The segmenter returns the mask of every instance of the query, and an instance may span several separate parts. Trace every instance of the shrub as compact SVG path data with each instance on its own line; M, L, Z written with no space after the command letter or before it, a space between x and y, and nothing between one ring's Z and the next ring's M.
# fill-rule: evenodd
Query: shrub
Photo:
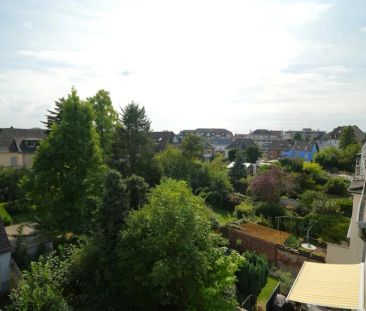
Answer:
M12 223L12 219L10 215L8 213L5 207L6 203L0 203L0 217L2 220L5 226L11 225Z
M282 205L275 203L276 204L266 203L261 203L256 207L255 212L257 216L262 215L265 217L269 217L273 218L277 216L285 216L286 214L286 210Z
M243 202L241 203L235 207L235 214L238 219L249 218L247 217L254 216L254 208L252 204L248 202Z
M237 285L239 291L244 301L249 295L257 296L262 288L266 283L269 272L269 267L267 259L263 256L260 256L253 252L248 251L243 254L245 258L244 263L240 269L237 273L238 282Z
M339 207L340 211L343 215L347 217L351 217L352 215L353 203L352 199L348 198L342 198L344 199L339 199L336 201Z
M325 193L334 195L343 196L347 195L347 189L348 185L347 181L343 178L339 177L332 177L334 178L330 178L326 184L324 185L324 189Z
M271 270L270 275L275 278L281 282L281 293L285 295L287 295L293 284L294 280L290 272L287 272L283 270L278 269L276 270Z

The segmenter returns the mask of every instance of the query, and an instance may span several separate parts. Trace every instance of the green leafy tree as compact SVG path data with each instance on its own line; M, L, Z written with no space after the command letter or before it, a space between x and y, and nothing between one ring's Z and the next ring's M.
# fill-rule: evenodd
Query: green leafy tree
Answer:
M233 165L229 172L229 176L232 184L233 184L234 188L237 192L244 193L246 189L245 188L241 182L241 181L247 177L247 172L246 168L244 164L245 159L243 154L242 152L238 152L237 156Z
M30 271L24 271L22 280L20 282L17 288L12 291L10 295L11 305L6 309L10 311L22 311L26 310L43 311L67 311L72 310L63 296L63 286L67 278L69 267L67 261L60 260L60 258L54 255L47 257L41 257L37 262L33 262L31 265Z
M116 243L118 234L130 209L129 204L129 198L126 183L124 182L120 173L114 169L110 169L107 175L104 188L103 200L97 211L96 216L98 227L103 236L103 240L114 247Z
M152 310L163 308L171 310L233 310L237 303L235 299L235 273L243 260L241 256L234 252L229 255L225 254L224 241L221 237L212 231L202 199L192 194L184 181L167 180L152 190L148 204L139 210L133 212L128 216L126 229L122 234L120 249L120 280L129 280L129 282L120 281L121 293L124 293L124 301L129 303L124 309L137 310L146 310L146 306Z
M103 90L99 90L96 95L87 99L91 104L93 108L95 116L95 124L96 130L99 136L100 146L104 154L108 159L111 155L111 146L113 141L115 129L117 125L118 121L118 113L114 110L110 96L109 92Z
M241 298L242 303L250 294L257 298L261 289L265 286L269 272L269 266L267 261L264 256L260 256L253 252L248 251L243 254L245 259L244 263L241 267L237 273L238 281L238 290L242 299ZM256 300L252 300L253 302Z
M293 172L301 173L303 170L303 160L298 158L290 159L292 158L283 158L279 160L279 162L281 166L285 171L290 173Z
M47 110L49 114L50 115L46 115L47 121L42 121L42 123L46 125L46 126L49 131L52 129L52 125L55 124L60 124L61 122L62 117L63 105L65 101L65 98L63 97L55 101L55 106L54 110Z
M336 171L339 167L339 163L341 156L341 151L337 149L334 147L328 147L315 154L314 159L314 161L320 165L325 169L329 171Z
M149 188L149 186L142 177L135 175L133 175L126 179L127 187L129 195L129 201L130 209L135 210L135 209L139 209L141 207L146 203L147 199L147 195Z
M113 152L112 160L113 164L122 174L125 178L133 174L141 176L151 185L153 185L159 182L161 173L157 164L154 160L153 144L151 136L150 121L145 112L145 108L138 105L132 102L122 109L121 120L122 124L116 131L115 142L112 147Z
M256 161L260 158L262 154L258 146L256 145L252 146L248 146L245 150L245 155L246 161L252 163L256 163Z
M202 138L196 135L190 134L183 139L181 147L183 152L183 156L190 160L196 159L200 159L202 157L203 147L203 142Z
M302 141L303 139L301 134L300 133L296 133L293 138L295 141Z
M353 126L347 126L342 129L342 130L340 138L340 146L343 150L344 149L348 146L356 143L356 137Z
M37 207L42 227L51 233L58 234L68 231L77 233L87 231L91 223L92 215L95 210L97 202L102 193L101 182L105 170L103 163L98 138L93 125L93 113L89 103L82 103L77 95L76 90L72 89L71 93L64 103L61 123L53 125L49 137L42 142L35 157L31 178L31 195Z

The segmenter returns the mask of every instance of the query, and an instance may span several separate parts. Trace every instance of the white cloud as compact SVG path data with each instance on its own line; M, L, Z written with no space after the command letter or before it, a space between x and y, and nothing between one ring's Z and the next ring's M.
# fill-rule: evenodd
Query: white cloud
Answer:
M153 122L154 129L178 129L203 126L224 126L237 131L245 131L261 121L257 118L247 118L260 112L274 112L279 106L273 103L282 98L285 104L295 95L294 89L304 95L306 88L317 90L322 84L330 91L339 88L338 84L329 80L329 76L321 74L321 70L331 72L334 77L342 73L343 67L320 69L300 75L283 73L294 61L310 48L315 48L311 42L301 40L291 31L297 27L304 27L322 17L331 9L332 5L309 2L284 4L279 2L230 0L175 1L167 0L137 0L120 2L114 9L96 14L91 19L79 21L87 31L72 29L59 38L59 47L51 50L46 39L43 43L37 42L37 49L22 48L17 53L23 60L42 62L43 72L37 72L22 70L3 73L3 77L11 81L0 87L1 94L8 88L21 99L24 93L33 105L48 105L68 91L74 84L83 96L90 96L102 87L110 91L116 108L134 99L145 106ZM72 33L73 44L68 43ZM60 16L51 19L60 21ZM123 72L133 72L124 76ZM310 95L305 94L305 102ZM60 64L66 68L60 69Z
M362 27L361 26L360 31L366 33L366 26Z

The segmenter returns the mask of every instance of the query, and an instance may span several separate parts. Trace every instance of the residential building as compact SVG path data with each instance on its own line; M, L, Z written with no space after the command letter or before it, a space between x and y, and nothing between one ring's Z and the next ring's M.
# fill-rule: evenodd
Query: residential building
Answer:
M248 138L252 139L259 147L263 153L267 153L268 148L272 141L277 140L281 140L283 137L283 133L282 131L272 130L262 129L258 129L249 133Z
M276 140L272 141L268 148L267 155L267 159L270 160L276 160L281 158L282 157L282 153L284 152L292 149L294 142L291 140Z
M229 146L233 141L233 139L231 138L223 138L219 137L217 138L213 138L210 143L214 150L214 152L215 154L220 153L225 154L225 148Z
M227 130L228 129L216 128L198 128L194 130L182 130L179 134L180 139L184 139L184 137L190 134L191 134L206 138L209 142L210 141L215 138L222 138L231 139L233 138L233 134L232 132Z
M291 130L285 132L284 134L284 138L289 139L294 139L296 135L300 135L300 136L302 140L311 141L316 140L323 136L326 132L325 131L315 130L314 130L310 128L303 128L301 131Z
M11 248L5 229L3 222L0 219L0 292L3 293L7 292L9 289L10 272L11 268Z
M292 147L288 150L282 152L282 157L285 158L298 158L302 159L306 162L312 162L314 155L320 150L315 142L297 141L296 141Z
M28 129L19 129L10 127L12 128L4 128L0 129L0 167L22 167L31 168L33 163L33 158L36 151L42 139L46 138L46 131L38 128Z
M156 152L160 152L164 150L168 145L173 144L177 144L178 142L178 137L171 131L161 131L157 132L153 132L151 133L154 144L154 151Z
M225 148L225 158L229 158L229 154L230 150L244 150L250 146L256 146L256 145L253 141L253 140L245 138L239 138L241 139L236 139L230 144L226 147Z
M319 147L320 151L321 150L328 147L332 147L339 148L341 134L343 130L346 126L338 126L338 127L334 129L330 132L325 134L318 139L317 138L317 143ZM365 134L358 126L354 125L353 126L354 131L356 138L356 139L359 143L363 144L365 140Z

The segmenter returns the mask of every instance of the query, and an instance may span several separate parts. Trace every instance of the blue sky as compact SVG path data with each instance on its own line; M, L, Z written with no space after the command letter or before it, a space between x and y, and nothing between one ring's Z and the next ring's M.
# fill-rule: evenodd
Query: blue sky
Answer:
M366 131L366 0L295 1L273 0L181 0L69 1L20 1L0 0L0 127L39 127L47 109L52 109L54 100L67 94L74 84L81 97L93 96L101 88L110 91L116 110L133 100L145 106L154 130L175 130L202 127L225 127L237 133L244 133L256 128L297 129L308 127L330 130L340 124L356 124Z

